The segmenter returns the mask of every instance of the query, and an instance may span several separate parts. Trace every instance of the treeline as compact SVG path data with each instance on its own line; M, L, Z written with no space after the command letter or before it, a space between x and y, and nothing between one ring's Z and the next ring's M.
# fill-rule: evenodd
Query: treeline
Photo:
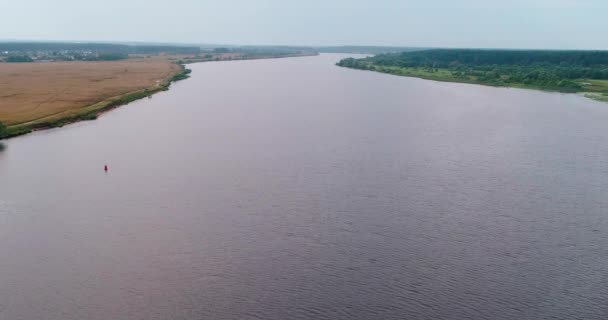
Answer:
M95 43L74 43L44 42L2 42L0 45L0 52L50 52L73 51L89 51L98 53L129 54L157 54L161 53L180 54L196 54L200 53L200 48L196 46L179 46L157 45L135 45L117 44Z
M125 45L115 44L93 43L71 43L49 42L0 42L0 52L26 52L49 51L84 51L107 52L129 52L129 46Z
M608 51L563 51L541 50L492 50L470 49L434 49L428 50L408 52L404 52L397 54L387 54L374 57L374 61L380 64L386 64L393 65L397 63L408 66L415 65L425 65L439 67L447 67L454 63L472 66L489 65L533 65L540 64L577 66L588 67L600 65L608 65Z
M33 59L30 57L26 55L11 55L6 58L6 62L16 63L27 62L33 62Z
M396 53L414 51L425 50L425 48L405 47L374 46L329 46L325 47L317 47L316 50L322 53L342 53L365 54L375 54L392 53Z
M127 59L129 58L129 55L125 53L102 53L90 55L79 54L78 52L65 55L60 54L49 56L36 56L37 60L38 59L42 58L42 60L49 59L55 61L115 61ZM14 55L9 55L5 58L5 62L14 63L19 63L34 62L35 60L27 54L12 54Z
M307 54L315 54L316 52L314 49L307 47L274 46L239 46L241 47L233 48L233 52L241 54L244 58L269 57L274 57L289 56Z
M530 50L496 50L435 49L429 50L398 53L394 54L383 54L362 59L344 59L337 64L346 67L407 75L409 69L418 68L431 75L435 72L448 70L453 80L459 80L500 85L506 85L519 84L563 91L577 91L583 88L581 84L573 80L586 79L608 79L608 51L552 51Z
M137 45L135 46L130 46L130 48L134 54L156 54L160 53L179 54L199 54L201 51L199 47L193 46L171 46L149 45Z

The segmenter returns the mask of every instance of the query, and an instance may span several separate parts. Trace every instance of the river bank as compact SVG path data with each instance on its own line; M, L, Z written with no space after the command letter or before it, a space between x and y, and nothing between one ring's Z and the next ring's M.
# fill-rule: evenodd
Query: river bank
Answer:
M171 83L188 78L190 71L183 65L177 65L176 71L169 73L163 80L158 80L154 85L141 89L110 97L106 97L101 101L81 107L76 110L70 109L65 111L24 122L10 125L7 125L6 133L3 139L14 137L29 133L33 131L60 127L72 123L80 121L96 119L99 114L129 103L133 101L148 97L158 92L169 90Z
M501 50L451 49L437 49L378 55L359 59L347 58L337 63L338 66L384 73L401 76L412 77L445 82L467 83L498 87L509 87L567 93L575 93L599 101L608 101L608 53L600 51L581 51Z
M585 84L585 90L563 89L532 84L518 83L501 83L491 80L485 80L473 77L458 77L453 75L450 70L437 68L432 70L421 68L395 67L375 66L369 66L368 69L356 68L348 66L342 66L355 69L384 73L399 76L418 78L428 80L446 82L474 84L497 87L504 87L526 89L546 91L553 92L570 93L578 94L587 98L599 101L608 102L608 81L604 80L579 80L581 84Z

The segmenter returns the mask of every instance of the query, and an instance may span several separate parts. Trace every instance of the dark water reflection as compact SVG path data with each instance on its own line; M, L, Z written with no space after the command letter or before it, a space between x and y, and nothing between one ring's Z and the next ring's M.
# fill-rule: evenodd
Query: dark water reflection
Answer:
M570 95L433 82L337 68L331 64L340 56L326 55L308 58L193 64L193 78L175 85L171 90L104 115L98 120L9 140L0 162L0 319L540 319L604 319L608 317L608 113L606 105Z

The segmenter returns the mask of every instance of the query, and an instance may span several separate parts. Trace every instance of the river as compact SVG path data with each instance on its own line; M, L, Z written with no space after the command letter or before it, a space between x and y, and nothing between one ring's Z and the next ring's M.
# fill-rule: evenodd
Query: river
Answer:
M20 320L123 319L465 319L604 319L608 317L608 105L573 95L430 81L335 67L340 54L311 57L193 64L192 78L174 84L170 90L104 114L98 119L3 141L0 160L0 319Z

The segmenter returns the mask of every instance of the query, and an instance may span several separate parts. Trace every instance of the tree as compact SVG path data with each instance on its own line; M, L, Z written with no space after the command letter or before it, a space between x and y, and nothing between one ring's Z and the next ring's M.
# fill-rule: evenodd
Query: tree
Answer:
M216 48L212 51L214 51L214 53L218 54L229 53L231 50L227 48Z
M0 138L1 138L5 137L8 133L8 130L6 126L1 122L0 123Z
M33 62L33 59L30 57L26 55L11 55L13 56L9 56L6 60L8 62L18 63L29 62Z

